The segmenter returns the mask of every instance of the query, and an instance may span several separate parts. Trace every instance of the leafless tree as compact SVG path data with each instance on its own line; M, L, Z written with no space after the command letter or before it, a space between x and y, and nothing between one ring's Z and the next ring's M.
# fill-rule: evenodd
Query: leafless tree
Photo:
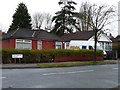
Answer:
M33 20L32 21L34 30L35 29L40 29L51 30L52 26L52 15L49 13L35 13L33 16Z
M42 25L44 19L43 14L44 13L35 13L33 16L33 21L32 19L33 24L33 28L40 29Z
M52 15L50 13L46 13L44 17L45 26L45 30L51 30L52 28Z
M92 4L84 3L86 4L82 4L84 5L80 7L82 7L80 13L79 12L80 16L79 18L81 21L82 28L83 30L85 29L87 30L92 29L94 32L95 50L95 62L96 60L96 48L98 39L98 35L102 32L104 32L106 29L107 31L106 26L113 22L112 19L115 15L115 11L113 6L107 6L103 5L97 6L96 4L90 5Z
M89 17L91 14L91 10L89 13L89 10L91 6L88 2L84 2L86 3L82 3L80 9L80 10L78 14L77 22L78 24L77 25L80 31L87 31L92 30L90 28L89 21L90 23ZM86 14L87 14L87 15L86 16ZM84 16L83 17L83 15L84 15Z

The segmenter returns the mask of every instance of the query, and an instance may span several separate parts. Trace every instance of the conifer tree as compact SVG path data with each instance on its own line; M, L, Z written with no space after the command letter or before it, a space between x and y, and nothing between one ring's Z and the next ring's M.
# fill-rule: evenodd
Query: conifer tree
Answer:
M75 8L74 5L78 4L71 0L66 0L65 2L61 1L57 4L62 5L64 6L61 8L61 11L56 12L56 16L53 17L52 21L56 22L55 23L55 25L52 31L53 32L60 36L64 35L65 33L69 33L73 32L73 30L75 27L76 21L75 16L76 12L74 12Z
M18 5L18 9L17 7L16 11L13 16L13 20L11 25L10 26L9 30L8 31L14 30L18 28L22 28L31 29L31 17L28 12L27 6L23 3L21 3Z

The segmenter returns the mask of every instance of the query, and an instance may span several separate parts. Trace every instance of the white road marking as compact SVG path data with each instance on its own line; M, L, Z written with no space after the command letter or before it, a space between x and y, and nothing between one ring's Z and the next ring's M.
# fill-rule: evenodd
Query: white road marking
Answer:
M3 79L7 77L5 77L0 77L0 79Z
M62 72L52 73L48 73L42 75L51 75L64 74L72 74L84 72L93 72L95 70L87 70L83 71L79 71L67 72Z
M118 71L118 68L111 68L113 69L117 69Z

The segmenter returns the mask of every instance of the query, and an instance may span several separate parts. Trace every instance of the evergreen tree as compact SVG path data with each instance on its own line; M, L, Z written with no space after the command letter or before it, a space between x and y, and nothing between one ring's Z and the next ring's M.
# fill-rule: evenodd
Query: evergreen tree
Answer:
M75 17L74 19L76 12L74 12L75 8L76 7L72 6L77 4L73 1L68 0L65 2L61 2L60 0L59 5L64 5L61 10L62 11L59 11L55 14L57 15L53 17L52 21L56 22L55 23L55 25L52 31L53 32L60 36L64 35L65 33L69 33L73 32L74 26L75 28L76 21Z
M13 16L13 20L11 25L10 26L9 30L8 31L14 30L18 28L22 28L31 29L31 18L28 12L28 10L25 4L23 3L21 3L18 5L18 9L17 7L16 11Z

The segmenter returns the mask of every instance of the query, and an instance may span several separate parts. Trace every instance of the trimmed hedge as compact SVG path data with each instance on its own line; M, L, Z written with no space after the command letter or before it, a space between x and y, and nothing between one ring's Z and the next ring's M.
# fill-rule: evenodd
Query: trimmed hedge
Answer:
M33 63L48 62L53 62L55 57L58 56L83 56L87 57L88 56L92 56L94 55L94 51L92 50L25 50L9 49L2 49L2 63L15 63L15 61L18 61L18 59L12 59L12 54L23 54L23 58L19 60L21 61L20 63ZM101 56L103 55L102 52L103 51L98 50L97 52L97 56Z

